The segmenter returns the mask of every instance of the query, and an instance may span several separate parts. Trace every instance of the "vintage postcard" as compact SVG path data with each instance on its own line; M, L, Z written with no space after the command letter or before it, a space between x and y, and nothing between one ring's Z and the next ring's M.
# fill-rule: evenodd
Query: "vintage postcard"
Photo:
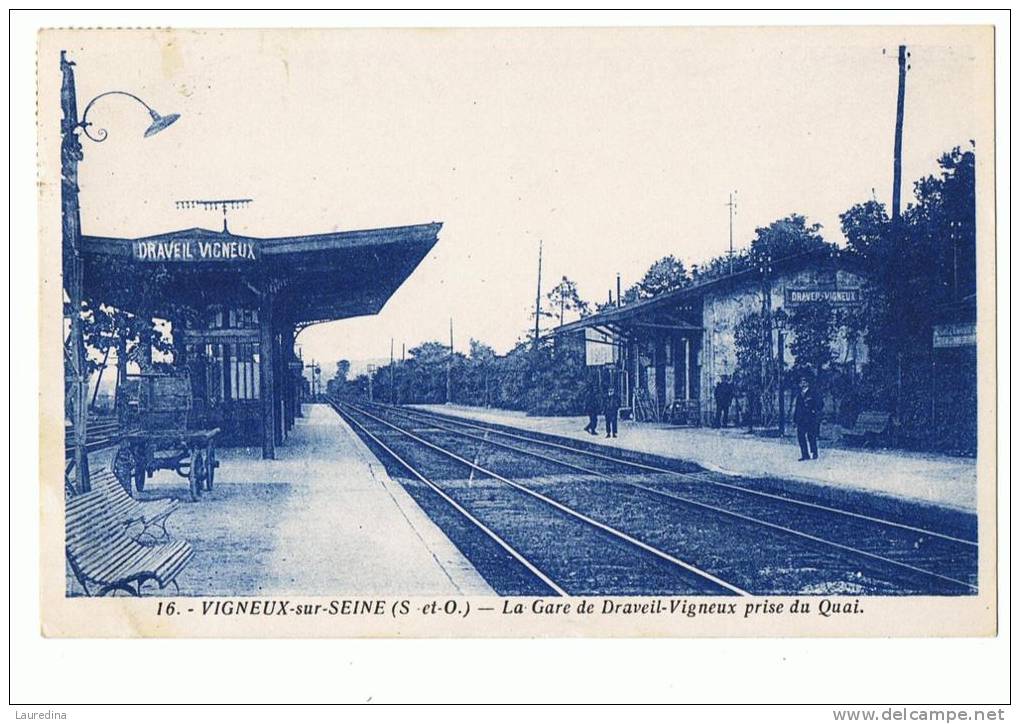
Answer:
M987 636L996 633L994 79L992 27L894 27L253 30L201 29L52 29L39 33L37 61L42 347L42 633L52 637L551 637Z

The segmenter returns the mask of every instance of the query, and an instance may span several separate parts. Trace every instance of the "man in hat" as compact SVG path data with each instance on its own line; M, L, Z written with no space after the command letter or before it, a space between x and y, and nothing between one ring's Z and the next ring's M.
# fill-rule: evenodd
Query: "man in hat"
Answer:
M823 404L821 397L815 390L808 376L803 376L800 381L800 386L794 402L794 411L793 418L797 428L797 433L801 454L799 461L804 461L818 458L818 450L817 441Z
M620 398L614 387L610 387L605 400L604 410L607 434L606 437L617 438L617 427L620 404Z

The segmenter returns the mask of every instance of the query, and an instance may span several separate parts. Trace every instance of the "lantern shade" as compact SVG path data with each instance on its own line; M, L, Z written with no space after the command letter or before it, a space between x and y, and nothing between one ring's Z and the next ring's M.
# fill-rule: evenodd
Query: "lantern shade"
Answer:
M156 111L150 109L150 114L152 118L152 122L145 132L144 137L149 137L158 133L171 125L180 118L180 114L174 113L166 115L161 115Z

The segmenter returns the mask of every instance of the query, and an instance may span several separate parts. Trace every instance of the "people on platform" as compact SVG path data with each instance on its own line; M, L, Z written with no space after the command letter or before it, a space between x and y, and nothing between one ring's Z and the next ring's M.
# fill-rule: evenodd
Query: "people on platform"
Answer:
M801 454L799 461L804 461L818 458L818 438L821 414L823 406L822 398L816 391L810 379L806 376L801 378L798 392L794 402L793 420L797 428L797 433Z
M723 375L721 379L717 384L714 391L715 402L716 406L715 427L727 427L729 420L729 410L734 398L734 388L728 375Z
M611 387L606 396L604 404L604 411L606 427L606 437L617 438L618 419L619 411L621 405L620 398L615 388Z
M602 406L597 381L591 381L588 385L585 398L585 412L588 417L588 425L583 429L592 435L597 435L598 419Z
M731 379L731 383L733 395L732 400L732 421L734 427L739 427L745 419L744 412L744 406L741 401L742 397L742 392L738 385Z

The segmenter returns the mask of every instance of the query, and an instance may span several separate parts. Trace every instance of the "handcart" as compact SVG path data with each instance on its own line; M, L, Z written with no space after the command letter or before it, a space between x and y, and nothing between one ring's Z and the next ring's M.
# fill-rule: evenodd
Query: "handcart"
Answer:
M129 486L133 478L135 491L143 492L146 479L159 470L173 470L188 480L191 500L197 501L202 491L211 491L219 462L216 457L215 440L221 429L191 429L192 393L190 378L185 375L144 374L127 376L118 389L118 413L124 425L133 431L125 434L114 464L118 478Z

